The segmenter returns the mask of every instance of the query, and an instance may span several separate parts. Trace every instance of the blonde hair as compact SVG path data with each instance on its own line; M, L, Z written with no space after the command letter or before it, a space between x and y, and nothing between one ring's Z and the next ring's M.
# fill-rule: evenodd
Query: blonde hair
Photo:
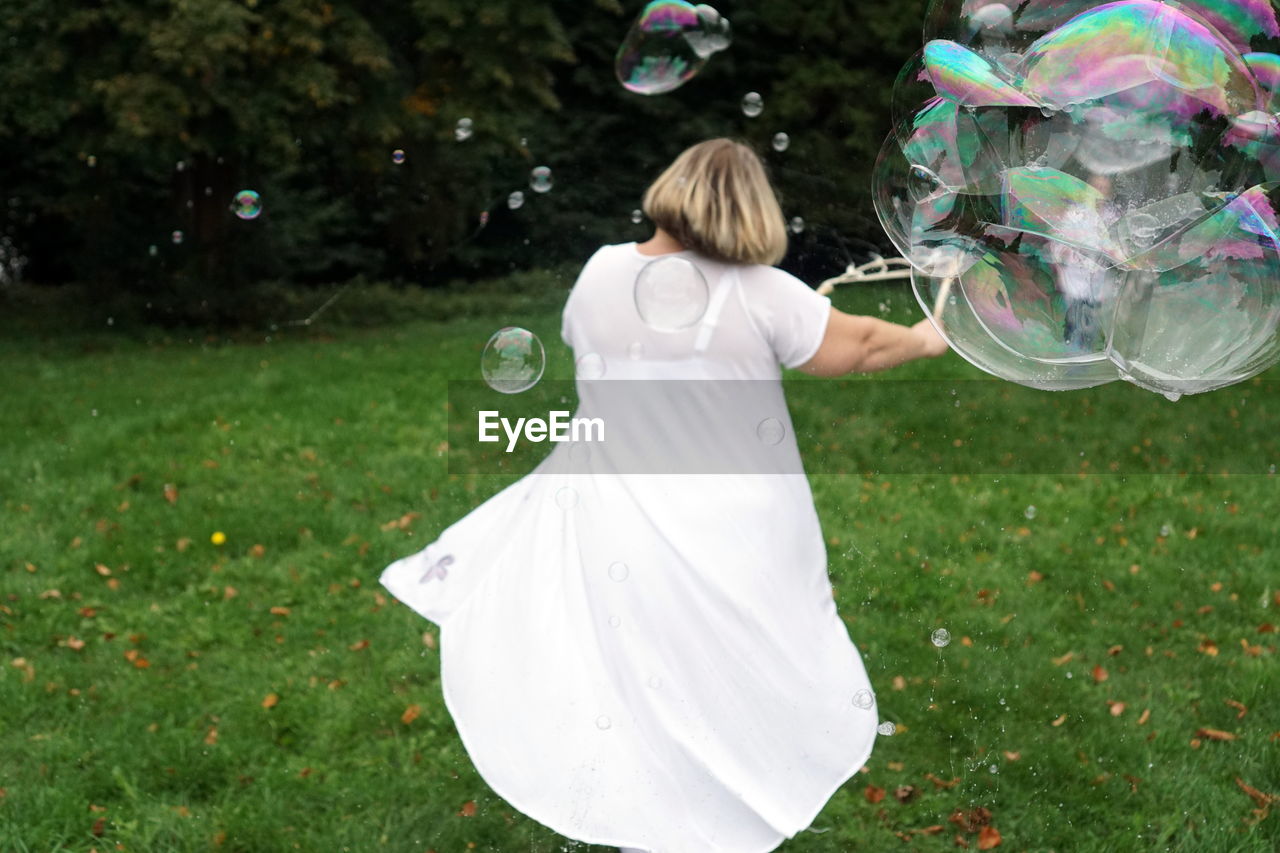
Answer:
M747 145L720 137L687 148L648 188L643 199L643 210L652 222L686 247L717 261L735 264L776 264L786 255L787 233L781 209L760 158Z

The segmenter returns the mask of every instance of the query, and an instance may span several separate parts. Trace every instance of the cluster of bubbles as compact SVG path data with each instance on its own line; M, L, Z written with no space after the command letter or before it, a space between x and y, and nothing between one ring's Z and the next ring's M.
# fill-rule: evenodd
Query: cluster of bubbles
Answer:
M1062 389L1090 387L1121 379L1172 398L1242 382L1280 360L1280 117L1280 56L1257 50L1280 39L1276 3L1263 0L1119 0L1028 0L1015 4L968 0L933 0L926 19L924 48L907 64L894 89L895 125L880 154L872 183L877 214L891 239L912 265L915 294L958 353L988 373L1032 387Z
M712 7L705 4L694 5L680 0L654 0L642 9L615 56L615 71L618 79L627 90L644 95L656 95L677 89L697 74L713 54L727 49L731 42L731 23Z

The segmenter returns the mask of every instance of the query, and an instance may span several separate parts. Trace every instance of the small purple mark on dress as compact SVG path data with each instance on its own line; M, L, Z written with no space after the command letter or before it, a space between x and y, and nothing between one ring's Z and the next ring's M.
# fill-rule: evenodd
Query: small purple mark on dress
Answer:
M450 555L446 555L430 567L420 580L420 583L426 583L434 577L438 577L443 581L447 574L447 567L453 564L454 558Z

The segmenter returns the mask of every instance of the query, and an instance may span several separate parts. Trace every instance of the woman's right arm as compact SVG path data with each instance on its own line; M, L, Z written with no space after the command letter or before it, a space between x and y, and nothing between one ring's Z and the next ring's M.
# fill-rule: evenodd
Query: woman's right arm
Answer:
M848 314L832 307L822 344L812 358L797 369L815 376L836 377L852 373L867 373L887 370L916 359L940 356L948 351L948 345L927 318L911 326L899 325L872 317Z

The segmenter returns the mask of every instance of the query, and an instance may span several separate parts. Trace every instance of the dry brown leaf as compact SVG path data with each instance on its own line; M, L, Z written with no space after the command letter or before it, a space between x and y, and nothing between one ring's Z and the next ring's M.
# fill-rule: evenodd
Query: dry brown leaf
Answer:
M365 649L369 647L371 641L364 639L349 645L349 650L357 651Z
M103 564L99 563L94 566L96 572L101 576L106 577L111 575L112 573L111 569Z
M1117 701L1109 701L1108 704L1110 713L1113 717L1117 717L1123 714L1126 708L1126 703Z
M1226 731L1209 728L1201 728L1196 731L1197 736L1216 741L1233 741L1237 739L1237 735Z
M412 704L406 708L401 717L401 721L406 725L410 724L420 716L421 708L419 704Z
M272 615L286 616L290 614L290 608L283 606L272 606L269 611Z
M1114 645L1109 648L1107 652L1109 656L1116 656L1125 648L1121 645Z
M67 642L67 646L73 650L79 651L85 647L85 641L73 636L68 638Z
M910 785L904 785L897 787L894 791L894 798L900 803L905 804L915 799L918 793L918 789L914 786Z
M101 837L105 831L106 819L100 817L94 821L90 833L96 837Z
M182 537L177 540L176 545L176 550L180 552L185 552L191 545L193 540L187 537Z
M1280 795L1266 793L1256 789L1248 785L1238 776L1235 781L1242 791L1248 795L1259 807L1266 808L1270 805L1280 803Z
M1007 750L1002 753L1008 761L1016 761L1020 760L1021 756L1020 752L1016 751L1009 751Z
M938 789L950 789L959 783L959 776L950 780L943 780L931 772L925 774L925 779L933 783Z
M1074 658L1074 652L1068 650L1068 652L1058 657L1050 659L1054 666L1061 666L1070 661Z
M424 645L428 648L435 650L437 647L437 642L435 634L432 632L428 631L423 633L422 637Z
M905 764L902 762L891 761L886 764L887 769L891 771L900 772L905 769Z
M901 691L906 689L907 683L904 677L899 674L892 679L892 688L896 691Z
M966 832L974 832L990 823L991 812L984 807L977 807L968 811L956 810L947 818L949 822Z
M1218 655L1219 651L1218 647L1212 641L1204 640L1198 648L1198 651L1215 658Z
M275 707L279 701L279 696L273 692L266 695L260 705L265 709L269 709Z
M979 831L977 848L980 850L991 850L1001 845L1002 841L1001 835L997 829L990 825L982 827Z
M1139 726L1140 725L1145 725L1150 717L1150 712L1149 708L1144 709L1137 722Z
M259 558L265 556L265 547L260 544L254 544L249 550L250 557Z
M1106 681L1110 677L1106 669L1100 665L1095 665L1092 671L1092 676L1095 683L1101 683Z
M177 487L175 485L166 483L163 488L163 493L165 500L171 504L176 504L179 496Z
M880 803L884 798L886 793L884 789L874 785L868 785L864 790L864 796L867 801L872 804Z
M1226 699L1225 704L1238 710L1237 719L1243 718L1247 713L1248 709L1244 704L1238 701L1230 699Z
M218 737L218 730L216 726L210 726L204 739L204 743L207 745L212 745L216 744Z
M961 835L957 834L954 838L954 842L957 847L964 849L968 849L970 846L967 840Z
M1067 715L1062 713L1059 717L1052 721L1051 725L1055 727L1061 726L1066 721Z
M473 817L476 813L476 805L475 801L467 801L458 813L459 816L466 817Z
M1032 584L1037 583L1043 580L1044 575L1038 571L1033 570L1028 573L1027 582Z

